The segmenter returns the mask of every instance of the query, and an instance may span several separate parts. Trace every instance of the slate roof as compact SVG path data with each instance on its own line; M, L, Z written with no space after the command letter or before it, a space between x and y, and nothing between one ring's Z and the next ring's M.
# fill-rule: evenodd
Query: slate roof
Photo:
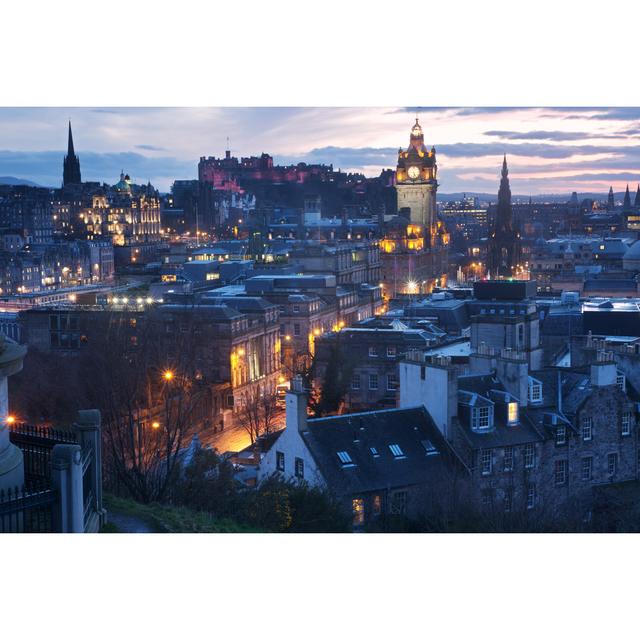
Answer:
M302 436L329 487L339 495L353 495L362 493L429 484L442 477L455 465L464 470L464 465L453 451L440 432L424 407L418 407L351 414L309 420L307 429ZM337 452L345 452L351 462L344 465ZM395 456L389 445L398 445L403 456ZM433 445L434 452L428 453L423 442Z
M543 440L543 434L536 427L534 422L528 418L526 409L520 408L518 425L508 425L497 410L494 414L494 428L487 431L477 432L472 430L469 425L460 423L461 433L469 445L475 449L480 448L492 448L510 446ZM503 385L491 374L459 376L458 382L459 390L477 394L486 398L491 398L490 391L505 391Z

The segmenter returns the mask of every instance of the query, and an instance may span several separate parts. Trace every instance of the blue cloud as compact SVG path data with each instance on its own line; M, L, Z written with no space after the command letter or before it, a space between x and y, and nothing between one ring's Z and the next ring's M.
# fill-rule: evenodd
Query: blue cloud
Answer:
M151 158L134 152L110 153L83 152L79 154L83 180L113 183L117 182L121 169L130 174L134 182L145 183L149 180L160 189L167 190L174 179L189 179L197 176L197 161L184 161L168 156ZM8 175L30 180L46 186L59 186L62 178L63 151L45 151L37 152L0 150L0 175Z

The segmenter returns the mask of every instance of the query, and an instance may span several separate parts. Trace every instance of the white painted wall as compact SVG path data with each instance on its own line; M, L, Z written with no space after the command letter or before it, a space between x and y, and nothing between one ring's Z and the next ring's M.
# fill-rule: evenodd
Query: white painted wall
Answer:
M427 410L438 427L446 438L449 434L449 428L454 409L450 406L449 398L448 369L441 367L429 366L429 364L406 361L400 363L400 378L399 382L400 394L399 407L406 408L423 405ZM424 366L425 380L421 376L421 370Z
M304 480L311 486L324 488L326 484L301 434L306 428L306 403L307 399L305 394L293 392L287 392L286 397L286 426L282 434L268 452L262 458L258 472L258 483L276 473L286 480L298 480L295 475L295 457L301 458L304 462ZM277 471L277 451L284 453L285 459L285 468L284 473Z

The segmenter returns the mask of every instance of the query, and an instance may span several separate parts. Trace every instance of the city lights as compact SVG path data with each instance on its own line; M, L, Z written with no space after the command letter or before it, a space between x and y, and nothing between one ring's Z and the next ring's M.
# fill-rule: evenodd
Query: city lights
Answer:
M171 381L174 377L174 373L170 370L166 370L163 374L163 377L165 381Z
M10 415L6 417L6 423L12 425L10 424L14 424L16 422L16 418L14 416Z
M151 425L153 429L156 429L160 428L160 423L157 421L153 421Z

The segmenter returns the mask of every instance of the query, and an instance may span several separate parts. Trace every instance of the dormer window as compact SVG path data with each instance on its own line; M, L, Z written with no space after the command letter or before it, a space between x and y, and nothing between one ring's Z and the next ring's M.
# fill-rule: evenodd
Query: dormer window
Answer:
M489 405L472 408L472 428L478 430L485 430L491 428L493 425L493 407Z
M538 380L530 376L528 378L528 399L531 404L537 404L542 402L542 383Z

